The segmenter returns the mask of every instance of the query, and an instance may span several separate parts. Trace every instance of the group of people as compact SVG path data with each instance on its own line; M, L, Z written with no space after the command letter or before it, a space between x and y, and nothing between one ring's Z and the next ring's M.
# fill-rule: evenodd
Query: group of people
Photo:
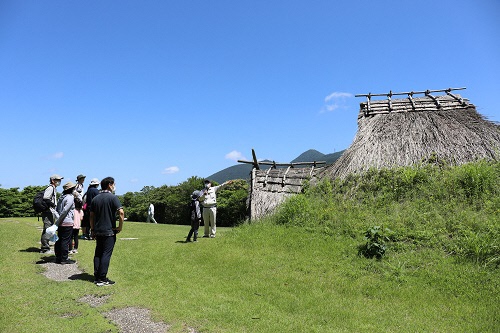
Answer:
M217 186L212 186L211 180L205 180L203 190L199 191L197 190L192 193L191 198L191 228L186 239L186 242L191 242L191 237L193 237L193 241L196 242L198 237L198 231L202 220L204 224L204 238L215 238L216 234L216 224L217 204L216 193L221 189L228 185L233 181L227 181L222 184Z
M82 174L78 175L75 183L69 181L63 185L63 192L57 199L57 189L64 177L55 174L50 177L50 182L44 192L43 198L49 208L42 212L43 228L41 239L41 254L55 254L57 264L73 264L77 262L69 258L69 253L78 253L78 247L79 231L81 226L84 239L95 239L96 243L94 255L94 283L98 286L111 285L115 283L107 277L108 270L111 258L116 241L116 234L123 229L124 215L123 208L118 198L114 193L116 187L114 178L106 177L101 182L96 178L92 179L87 191L83 193L84 183L86 176ZM233 181L228 181L218 186L212 186L210 179L205 181L203 190L193 192L191 198L191 228L185 242L197 241L200 223L204 221L204 238L215 238L216 232L216 216L217 208L216 193ZM54 252L50 250L50 233L46 230L56 225L58 238L54 246ZM156 223L154 216L154 207L151 203L149 207L148 219ZM100 183L101 190L97 189Z
M83 194L85 175L79 174L75 183L69 181L63 185L63 192L57 199L57 188L64 178L56 174L50 177L50 183L45 190L43 198L49 208L42 212L43 228L41 239L41 254L55 254L57 264L72 264L76 262L69 258L69 252L78 253L78 243L80 226L82 230L84 239L95 239L96 245L94 256L94 283L99 286L111 285L115 282L108 279L107 275L110 261L116 240L116 234L122 230L124 218L124 211L118 198L114 193L116 187L114 178L106 177L101 182L96 178L92 179L86 193ZM54 225L57 227L57 234L58 238L54 246L54 253L50 249L50 234L46 231ZM102 190L97 189L100 183ZM119 221L117 226L116 217Z

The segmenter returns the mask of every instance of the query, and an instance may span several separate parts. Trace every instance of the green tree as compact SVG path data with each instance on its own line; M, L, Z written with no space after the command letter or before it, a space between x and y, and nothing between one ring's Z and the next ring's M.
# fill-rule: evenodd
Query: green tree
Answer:
M217 225L225 227L226 226L234 226L245 220L248 215L247 211L248 183L244 180L235 180L225 188L221 190L217 200L218 202Z
M21 216L34 216L36 215L33 209L33 199L38 192L45 190L47 186L26 186L20 193L19 211L21 212Z
M189 204L192 192L196 190L201 190L204 186L204 179L196 176L194 176L175 186L169 186L165 185L160 187L146 186L139 192L128 192L119 198L125 209L125 213L128 220L142 222L146 221L148 207L151 202L155 207L155 219L160 223L190 225ZM236 180L221 191L218 195L218 224L221 226L234 226L246 218L246 201L248 194L248 184L243 180ZM214 182L214 186L219 185Z
M19 216L18 206L20 201L20 196L17 188L5 189L0 188L0 217L15 217Z

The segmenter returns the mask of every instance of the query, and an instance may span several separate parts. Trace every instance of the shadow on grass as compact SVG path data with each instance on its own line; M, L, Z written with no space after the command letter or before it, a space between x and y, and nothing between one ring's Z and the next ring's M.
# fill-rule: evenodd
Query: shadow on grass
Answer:
M197 243L200 241L193 241L179 240L174 243L186 244Z
M19 250L19 252L28 252L32 253L34 252L38 253L40 252L40 248L32 247L30 247L26 249Z
M67 278L70 280L79 280L91 282L94 282L94 276L88 273L84 272L85 273L76 274L73 275Z
M51 255L49 256L43 257L39 260L34 263L36 264L44 264L54 262L56 261L56 259L55 255Z

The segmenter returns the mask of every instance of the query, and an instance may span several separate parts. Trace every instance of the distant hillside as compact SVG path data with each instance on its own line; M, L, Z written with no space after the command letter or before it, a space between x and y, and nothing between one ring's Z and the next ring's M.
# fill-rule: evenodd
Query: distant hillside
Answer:
M328 154L325 155L318 151L313 149L311 149L303 153L293 160L292 159L291 163L303 162L324 161L328 164L332 164L334 162L341 156L344 151L345 150L343 150L339 152Z
M252 168L252 164L245 164L241 163L227 168L217 172L207 177L207 178L217 182L218 183L222 183L228 180L235 179L250 179L250 175ZM291 163L304 162L322 161L326 161L327 164L331 164L337 160L342 154L344 150L326 155L314 149L311 149L297 156ZM262 166L262 170L267 168L270 166ZM275 162L284 163L281 161L277 161Z
M221 183L231 179L250 179L250 173L252 169L252 164L239 164L227 168L222 170L207 177L209 179Z

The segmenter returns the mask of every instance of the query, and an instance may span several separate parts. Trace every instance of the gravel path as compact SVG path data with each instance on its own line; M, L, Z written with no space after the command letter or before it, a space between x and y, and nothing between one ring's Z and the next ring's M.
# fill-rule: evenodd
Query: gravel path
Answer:
M168 331L169 326L162 322L156 323L150 319L150 310L132 307L120 309L115 309L104 314L108 318L118 325L120 329L120 332L127 333L163 333Z
M116 309L102 314L119 327L120 332L125 333L167 333L170 326L162 322L156 322L152 321L149 309L145 309L134 307L126 307L128 308ZM45 270L42 274L48 278L57 281L68 281L80 279L89 279L90 276L79 269L77 264L65 264L67 265L55 264L55 257L45 257L36 263L45 268ZM93 307L98 307L106 303L111 295L96 296L98 295L86 295L77 301L86 303ZM187 327L188 333L197 333L193 328ZM104 288L114 288L112 286Z
M46 269L42 274L48 278L57 281L64 281L75 280L77 276L83 274L76 264L69 264L63 265L55 263L55 259L48 258L48 259L41 260L38 264Z

